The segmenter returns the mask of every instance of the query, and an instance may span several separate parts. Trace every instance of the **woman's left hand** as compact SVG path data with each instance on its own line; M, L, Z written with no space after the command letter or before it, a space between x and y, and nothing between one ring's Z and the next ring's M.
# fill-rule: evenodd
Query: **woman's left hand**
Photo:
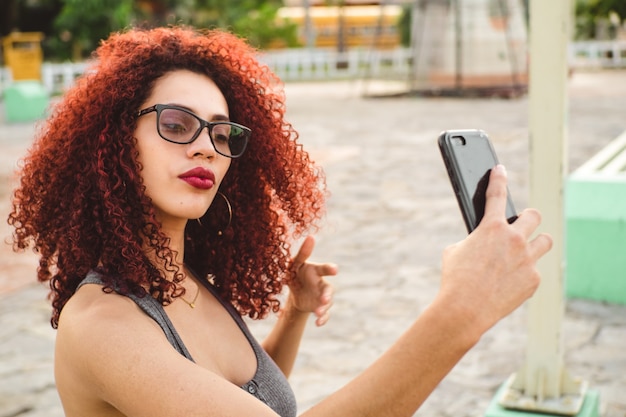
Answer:
M292 267L295 272L295 276L289 284L289 298L288 305L300 312L308 313L313 312L317 318L316 321L316 326L322 326L329 320L329 311L332 305L334 289L328 280L325 279L326 276L333 276L337 274L338 270L336 264L326 263L320 264L307 261L313 251L315 244L315 239L311 236L307 236L303 242L301 248L293 259L292 263Z

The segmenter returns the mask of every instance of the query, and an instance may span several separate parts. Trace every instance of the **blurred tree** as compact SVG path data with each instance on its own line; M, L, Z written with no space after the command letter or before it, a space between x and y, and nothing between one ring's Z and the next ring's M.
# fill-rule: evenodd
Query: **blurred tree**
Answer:
M262 49L274 46L298 46L297 35L297 25L276 20L278 10L283 4L283 0L188 0L184 2L173 2L177 4L175 8L178 18L197 27L226 29L246 38L250 44Z
M54 33L52 21L56 15L60 12L62 5L60 0L0 0L0 38L8 34L13 31L26 32L41 32L45 35L42 45L45 57L50 56L48 44Z
M131 26L152 27L173 24L186 24L203 28L220 28L232 31L248 39L251 44L259 48L266 48L273 45L288 46L297 46L297 28L295 24L282 23L278 24L276 19L278 8L283 5L281 0L60 0L63 4L62 10L55 21L57 35L51 42L57 58L79 60L85 58L98 44L100 40L106 38L112 32Z
M17 18L18 0L2 0L0 3L0 36L5 36L15 29L16 29Z
M620 18L623 22L626 18L626 2L623 0L587 0L588 6L592 14L599 17L605 16L604 17L608 16L612 12L616 13Z
M411 46L411 30L413 10L413 6L410 4L403 5L402 14L398 23L398 28L400 33L400 37L402 46L407 47Z
M50 43L58 58L63 59L81 60L97 47L98 43L112 32L129 26L141 13L133 0L63 0L63 9L53 22L58 35Z
M259 48L264 49L275 47L293 47L300 46L297 35L298 26L294 23L282 22L277 21L277 16L278 6L269 4L262 4L256 9L252 10L236 19L233 23L232 27L233 31L245 37L249 43Z
M575 37L578 39L594 39L601 35L598 32L599 23L604 21L609 28L607 36L612 37L617 26L626 21L626 0L576 0L576 30Z

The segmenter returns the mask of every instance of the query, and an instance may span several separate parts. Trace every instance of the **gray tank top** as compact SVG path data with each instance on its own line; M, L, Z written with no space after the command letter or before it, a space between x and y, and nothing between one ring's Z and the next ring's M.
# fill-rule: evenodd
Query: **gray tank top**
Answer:
M247 326L238 313L230 303L226 303L219 297L210 283L199 280L220 302L233 318L249 342L255 354L257 362L257 370L252 379L240 387L266 404L282 417L296 417L297 407L294 394L283 373L251 334ZM193 362L194 361L167 315L162 305L152 297L148 296L142 298L132 295L128 295L145 313L159 324L171 345L181 354ZM104 284L99 273L91 270L79 285L77 289L86 284Z

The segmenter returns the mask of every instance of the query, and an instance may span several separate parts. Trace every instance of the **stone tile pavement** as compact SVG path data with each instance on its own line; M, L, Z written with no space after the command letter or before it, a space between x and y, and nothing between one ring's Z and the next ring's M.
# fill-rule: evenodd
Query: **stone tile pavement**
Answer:
M288 118L301 133L301 141L324 168L331 193L324 228L319 234L314 258L339 263L341 272L335 279L337 291L332 320L324 328L309 327L291 380L302 411L338 388L379 356L426 306L437 292L441 250L447 245L463 238L466 233L436 147L436 137L442 129L478 127L490 133L501 161L507 165L513 197L518 208L526 207L528 188L528 156L527 99L401 98L363 99L362 92L388 92L399 87L390 83L343 82L287 84ZM54 388L53 367L54 332L49 325L49 310L45 288L34 282L36 259L32 254L13 254L8 245L0 245L0 416L57 417L64 415ZM626 307L582 300L568 300L563 329L566 349L565 362L570 373L588 380L591 388L599 392L603 417L626 417ZM524 306L493 328L447 377L419 411L417 416L481 417L499 385L523 364L526 338L526 316ZM573 170L626 128L626 72L573 73L570 83L570 127L569 168ZM0 116L0 215L7 216L14 163L29 145L34 125L4 123ZM253 331L261 338L271 326L272 320L251 324ZM3 220L0 231L3 241L11 232Z

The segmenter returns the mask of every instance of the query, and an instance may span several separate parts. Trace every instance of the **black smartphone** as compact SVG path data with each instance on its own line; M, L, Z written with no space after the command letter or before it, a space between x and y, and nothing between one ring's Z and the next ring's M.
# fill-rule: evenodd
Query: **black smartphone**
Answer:
M491 170L498 162L494 148L487 134L481 130L469 129L471 130L453 130L443 131L438 138L438 145L463 217L468 233L472 232L479 224L484 214L486 199L485 195ZM506 216L510 224L516 220L517 216L510 194L507 189L507 201Z

